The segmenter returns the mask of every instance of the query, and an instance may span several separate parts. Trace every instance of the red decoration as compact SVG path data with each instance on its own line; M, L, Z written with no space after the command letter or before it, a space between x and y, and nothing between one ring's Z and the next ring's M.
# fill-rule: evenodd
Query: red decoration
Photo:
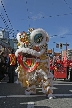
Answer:
M31 66L32 62L32 61L33 60L29 59L26 60L27 66L25 64L23 60L23 58L20 54L18 57L18 61L20 65L21 63L21 65L26 72L31 72L35 70L39 64L40 63L36 61L33 66ZM27 67L30 66L32 67Z

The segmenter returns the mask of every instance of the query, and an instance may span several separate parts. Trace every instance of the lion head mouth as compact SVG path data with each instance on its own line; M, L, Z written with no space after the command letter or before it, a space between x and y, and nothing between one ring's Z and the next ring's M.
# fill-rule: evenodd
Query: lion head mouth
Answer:
M17 57L21 56L23 58L20 58L20 63L23 67L25 71L30 72L34 71L37 67L39 65L40 59L40 55L43 54L44 50L43 50L39 52L36 51L32 49L28 48L20 48L22 49L18 49L15 54Z
M26 53L22 53L23 59L23 64L27 67L33 67L35 64L37 60L38 59L40 58L33 55Z

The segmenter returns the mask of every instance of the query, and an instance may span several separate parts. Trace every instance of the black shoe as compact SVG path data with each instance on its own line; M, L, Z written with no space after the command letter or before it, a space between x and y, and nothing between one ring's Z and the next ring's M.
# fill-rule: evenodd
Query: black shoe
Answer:
M6 82L9 83L11 82Z

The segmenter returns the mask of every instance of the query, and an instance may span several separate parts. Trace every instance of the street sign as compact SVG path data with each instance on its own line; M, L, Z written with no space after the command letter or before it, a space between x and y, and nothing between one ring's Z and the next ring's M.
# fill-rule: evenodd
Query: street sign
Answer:
M64 44L60 43L60 49L62 49L63 45Z
M65 47L67 45L68 46L71 44L63 44Z
M59 48L59 44L57 42L56 44L56 48Z

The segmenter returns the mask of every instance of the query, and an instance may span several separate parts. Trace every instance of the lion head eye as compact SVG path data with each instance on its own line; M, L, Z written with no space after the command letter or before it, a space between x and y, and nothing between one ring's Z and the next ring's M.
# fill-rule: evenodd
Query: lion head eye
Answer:
M38 43L42 42L43 38L42 34L36 34L34 38L34 42L37 43Z

